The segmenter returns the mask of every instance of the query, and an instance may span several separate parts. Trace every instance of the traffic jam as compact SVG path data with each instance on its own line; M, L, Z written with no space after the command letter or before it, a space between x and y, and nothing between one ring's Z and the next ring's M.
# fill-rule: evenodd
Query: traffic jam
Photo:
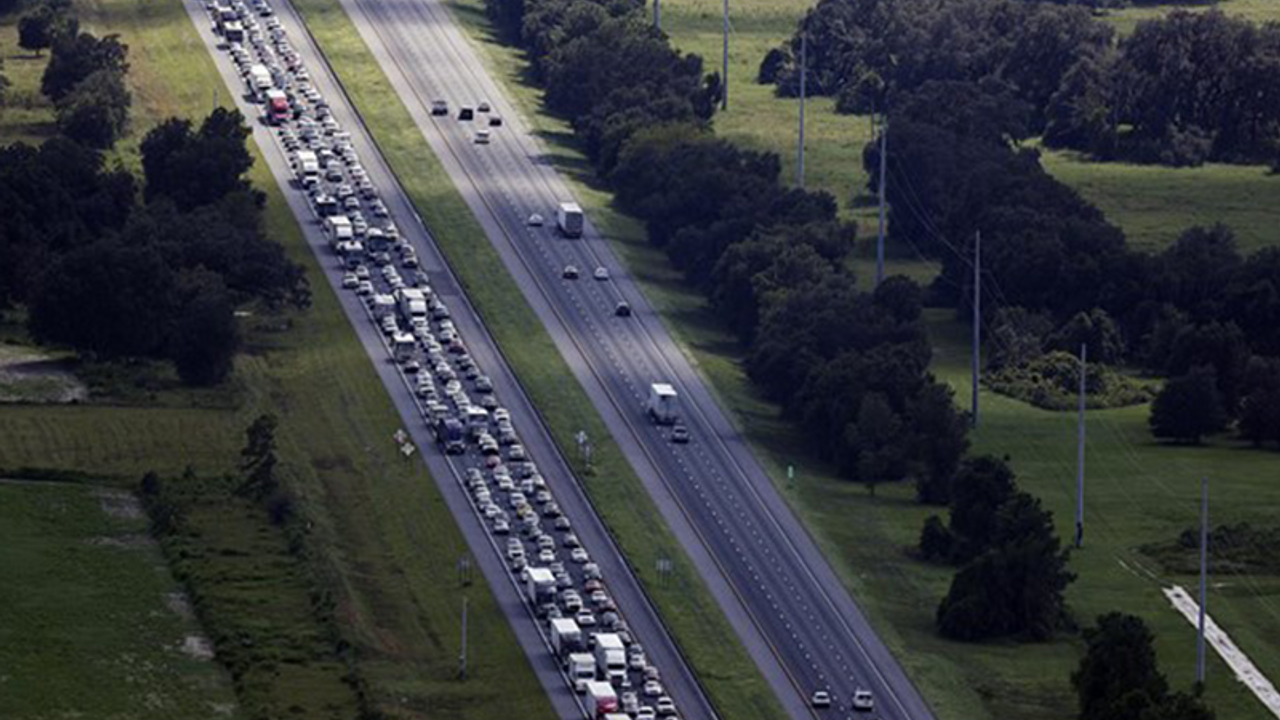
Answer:
M449 460L474 509L538 623L541 634L588 717L600 720L649 720L680 717L675 704L611 596L606 581L556 501L495 392L494 385L467 350L444 300L433 291L412 244L402 235L359 158L350 135L335 118L267 1L231 2L209 0L204 4L223 49L245 83L245 99L260 107L258 120L271 126L273 136L288 158L295 184L323 225L329 248L342 273L341 288L359 296L370 320L376 325L389 356L412 391L420 414ZM496 132L501 121L487 123Z

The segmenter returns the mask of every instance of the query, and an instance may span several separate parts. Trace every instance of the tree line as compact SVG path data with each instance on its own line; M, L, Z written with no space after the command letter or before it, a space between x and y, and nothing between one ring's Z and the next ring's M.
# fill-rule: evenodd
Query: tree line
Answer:
M796 95L799 87L801 35L807 35L807 75L811 92L836 96L838 112L890 113L911 94L929 82L961 82L1019 107L1021 136L1042 135L1046 145L1081 150L1099 159L1192 166L1207 161L1239 163L1280 163L1280 25L1259 25L1214 11L1199 13L1175 11L1162 18L1140 22L1132 36L1117 40L1111 28L1082 4L992 0L821 0L802 20L795 36L766 55L760 66L759 81L775 84L780 95Z
M233 310L245 302L258 301L269 307L289 303L306 307L310 298L302 268L287 258L282 247L265 236L261 214L264 199L243 177L253 162L245 143L249 132L238 112L217 109L196 128L187 120L170 119L150 131L140 144L143 171L141 180L121 167L108 168L100 152L67 138L55 137L36 148L20 143L0 149L0 204L6 215L0 226L0 307L23 304L31 333L38 341L68 345L87 357L105 360L146 357L172 360L185 383L214 384L227 377L241 341Z
M49 62L42 77L41 92L53 102L58 130L65 136L91 147L107 149L123 134L128 122L132 97L126 86L128 48L114 34L101 38L80 30L78 20L73 13L70 0L41 0L20 18L18 25L20 46L39 54L43 49L52 48Z

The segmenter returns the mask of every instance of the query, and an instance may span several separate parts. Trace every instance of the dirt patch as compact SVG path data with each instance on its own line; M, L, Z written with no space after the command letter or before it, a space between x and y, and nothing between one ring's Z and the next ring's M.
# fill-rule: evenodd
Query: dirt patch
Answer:
M52 357L30 347L0 344L0 402L49 403L74 403L89 399L88 387L75 376L70 360Z
M213 646L209 640L201 635L190 634L185 636L179 648L182 653L197 660L212 660L214 656Z
M87 541L89 545L100 546L115 547L126 549L134 549L146 547L154 542L149 536L142 534L125 534L116 536L100 536L91 538Z
M110 489L100 489L94 493L104 514L114 518L133 520L145 518L145 513L137 497L126 491Z

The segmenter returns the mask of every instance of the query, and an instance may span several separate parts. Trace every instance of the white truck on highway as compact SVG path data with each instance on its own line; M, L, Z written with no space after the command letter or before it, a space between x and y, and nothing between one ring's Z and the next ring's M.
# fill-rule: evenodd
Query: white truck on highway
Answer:
M295 155L293 166L297 180L302 187L309 187L319 182L320 168L317 154L310 150L301 150Z
M552 647L559 658L564 658L583 649L582 631L573 618L553 618L550 622L550 639Z
M556 594L556 578L549 568L542 567L530 567L525 570L526 582L526 593L529 601L541 616L545 611L543 606L554 602Z
M594 635L595 645L594 651L597 666L602 676L612 682L624 687L627 683L627 664L625 647L619 635L615 633L598 633Z
M255 64L250 67L247 79L247 83L250 93L257 102L265 99L267 92L275 87L275 82L271 72L265 64Z
M589 715L597 720L603 720L607 715L618 712L619 707L618 694L610 683L601 681L586 682L586 708Z
M586 692L587 684L596 680L596 665L594 656L589 653L573 653L568 656L566 663L566 672L573 683L576 691L580 693Z
M401 288L396 291L396 295L400 311L405 320L411 322L415 318L426 318L428 314L427 300L425 292L421 289L415 288Z
M324 227L331 248L336 249L340 243L354 240L354 235L352 225L348 216L344 215L334 215L325 218L324 223Z
M560 202L557 211L557 226L562 234L568 238L579 238L583 235L584 216L580 206L572 202Z
M672 385L665 383L652 383L645 407L650 419L658 425L669 425L674 424L678 418L677 407L677 393Z

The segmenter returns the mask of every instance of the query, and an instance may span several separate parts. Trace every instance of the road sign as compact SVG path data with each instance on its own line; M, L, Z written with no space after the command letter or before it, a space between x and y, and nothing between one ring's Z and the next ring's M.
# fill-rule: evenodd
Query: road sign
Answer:
M399 429L394 433L393 438L397 444L402 445L406 443L408 439L408 436L404 429Z
M416 451L416 447L411 443L403 443L400 448L400 452L407 458L411 457L414 452Z
M588 443L588 437L585 431L581 430L576 433L575 438L577 445L581 447Z

